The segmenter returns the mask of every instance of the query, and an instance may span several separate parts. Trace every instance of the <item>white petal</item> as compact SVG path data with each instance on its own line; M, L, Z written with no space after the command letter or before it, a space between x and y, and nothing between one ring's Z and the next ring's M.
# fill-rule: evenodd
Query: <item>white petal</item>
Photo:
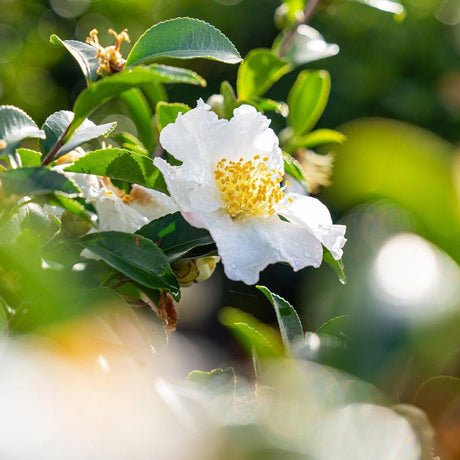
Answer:
M236 281L242 281L248 284L254 284L258 281L260 273L267 265L278 262L287 262L296 270L309 266L319 267L322 260L322 247L320 242L307 230L295 224L284 222L276 216L268 219L253 218L246 220L232 220L226 213L214 214L214 220L202 221L200 226L208 228L217 246L227 277Z
M158 218L164 215L178 211L178 207L171 197L167 196L167 195L156 190L150 189L134 184L132 187L130 195L132 200L129 204L129 206L141 214L145 216L150 220Z
M279 213L290 220L308 229L331 253L336 260L340 259L343 254L342 248L347 240L344 237L346 229L345 225L333 225L328 208L317 199L313 197L290 194L289 196L294 199L293 203L280 210Z

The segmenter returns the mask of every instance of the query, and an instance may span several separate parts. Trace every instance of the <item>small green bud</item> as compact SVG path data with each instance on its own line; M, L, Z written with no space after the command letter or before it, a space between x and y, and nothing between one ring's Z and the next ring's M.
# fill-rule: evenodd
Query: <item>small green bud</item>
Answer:
M178 279L181 286L188 287L194 283L206 280L213 274L217 263L220 259L220 257L204 257L204 258L184 260L180 261L173 265L173 270Z

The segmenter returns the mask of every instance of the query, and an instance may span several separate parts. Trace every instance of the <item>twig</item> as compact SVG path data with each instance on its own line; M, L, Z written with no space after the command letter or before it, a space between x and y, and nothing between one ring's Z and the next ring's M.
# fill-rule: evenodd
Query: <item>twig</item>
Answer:
M65 131L61 134L52 148L42 161L41 165L42 167L47 165L51 163L56 155L63 146L64 145L63 140L67 134L69 130L72 123L72 121L67 127Z
M294 40L297 32L297 28L302 24L308 24L313 16L321 1L322 0L309 0L305 7L301 16L296 22L293 27L285 38L280 49L279 54L281 57L284 56L287 51Z

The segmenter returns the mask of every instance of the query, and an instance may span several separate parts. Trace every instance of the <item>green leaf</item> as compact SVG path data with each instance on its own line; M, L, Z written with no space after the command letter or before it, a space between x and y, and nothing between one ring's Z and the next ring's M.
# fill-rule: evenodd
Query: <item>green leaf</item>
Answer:
M110 149L103 149L90 152L76 161L74 164L66 168L65 171L98 175L130 183L134 183L166 193L168 193L163 177L160 172L154 165L152 159L146 156L137 154L124 149L112 148Z
M65 142L69 139L75 131L94 110L114 97L130 89L154 83L186 83L201 84L200 77L188 70L159 65L154 65L150 67L145 67L141 66L112 75L96 82L81 92L74 104L74 110L75 116L70 128L65 137Z
M183 59L198 58L206 58L233 64L240 62L241 58L237 50L224 34L210 24L200 20L188 18L178 18L156 24L145 32L134 45L127 58L126 66L131 67L138 64L164 57Z
M3 347L7 339L9 327L8 322L7 308L6 304L0 296L0 354L3 350Z
M270 87L284 75L291 70L291 65L268 49L261 49L251 50L241 64L238 70L237 79L237 92L239 100L244 101L254 97L263 95Z
M327 104L330 90L330 77L327 71L322 70L320 71L302 71L297 78L288 96L287 102L289 107L288 124L293 130L294 135L300 135L312 129L319 119L323 112Z
M109 265L122 273L134 281L152 289L167 289L176 300L180 300L180 288L177 279L173 273L166 257L159 247L148 239L141 236L128 233L112 231L107 231L88 234L79 239L79 243L97 255Z
M133 135L129 133L120 131L115 133L111 136L111 139L115 140L123 149L127 149L140 155L148 155L147 151L141 142Z
M261 98L257 97L250 100L249 102L254 103L257 107L258 110L265 113L266 112L273 111L281 115L286 118L289 112L289 109L286 103L272 100L273 99Z
M54 158L56 159L74 149L84 143L101 136L107 136L116 126L115 122L104 124L98 126L88 119L84 119L80 126L62 147L58 150L57 154ZM40 141L41 146L45 154L49 152L55 144L59 138L66 130L74 118L73 112L64 110L61 110L50 115L45 121L42 128L46 134L46 138Z
M234 368L230 367L225 369L219 368L213 370L209 372L195 370L189 373L186 379L186 383L206 392L214 393L234 393L236 389L236 377Z
M253 316L241 310L230 307L223 308L219 315L220 322L229 329L248 354L256 353L257 356L264 357L279 357L284 355L284 347L278 332L273 328L261 322Z
M349 339L345 332L349 328L349 324L351 316L349 315L341 315L330 319L324 323L316 330L316 334L321 335L326 335L336 337L345 338L348 342Z
M292 152L300 148L311 148L326 144L343 144L347 140L346 136L339 132L334 130L326 129L318 129L304 136L296 137L290 140L285 148L288 152Z
M303 169L300 163L293 157L289 154L283 151L283 160L284 164L285 172L290 175L300 183L308 193L310 190L310 188L306 177Z
M288 351L299 343L304 343L304 334L302 325L296 311L288 302L278 295L271 293L265 286L256 286L267 298L274 308L280 329L282 340L287 351Z
M44 197L44 200L48 205L61 207L65 210L82 218L88 223L94 225L97 220L97 212L93 204L86 202L82 197L71 198L58 192L57 192L49 196Z
M153 152L155 147L154 128L152 118L153 120L153 114L151 109L142 92L138 88L134 88L125 92L121 93L120 97L126 106L130 114L130 116L136 127L140 138L148 151Z
M2 183L3 191L7 196L13 194L22 196L26 195L30 196L51 193L58 191L62 192L70 196L75 196L80 194L80 190L68 179L63 175L45 168L37 167L23 167L25 168L11 169L6 171L0 172L0 179Z
M40 130L34 121L22 110L13 106L7 105L2 105L0 108L0 157L6 156L10 154L14 154L15 150L19 147L23 140L31 138L37 138L44 139L45 135L44 131Z
M220 92L223 97L223 117L227 119L231 118L233 114L233 110L237 107L237 99L233 88L229 82L225 81L221 83Z
M159 102L156 107L156 116L158 128L160 132L165 126L175 121L179 113L185 113L191 109L188 105L180 103L173 103Z
M180 212L169 214L152 221L141 228L135 233L145 237L158 244L168 258L171 264L194 249L204 247L205 253L209 252L209 245L214 243L208 231L191 226L182 216Z
M335 260L331 253L330 253L328 249L324 248L323 253L323 260L334 270L338 277L340 282L345 285L347 281L344 266L342 259L338 260Z
M156 84L142 85L140 88L146 98L153 112L154 111L158 102L163 101L168 101L168 95L163 84L157 83Z
M391 13L402 19L404 19L406 11L404 7L399 1L391 0L351 0L355 2L364 4L380 10L386 12Z
M40 166L42 157L41 153L34 150L23 148L19 148L18 147L17 152L21 160L22 165L26 167L36 167Z
M53 34L50 38L51 43L65 48L72 55L79 65L82 71L88 85L95 81L98 77L97 71L100 65L99 61L96 57L97 51L94 47L86 43L74 40L61 40L58 36Z

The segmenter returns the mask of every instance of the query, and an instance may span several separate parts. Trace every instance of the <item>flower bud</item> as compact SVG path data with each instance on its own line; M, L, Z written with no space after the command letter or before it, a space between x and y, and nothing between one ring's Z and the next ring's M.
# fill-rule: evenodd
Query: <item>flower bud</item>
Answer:
M188 287L194 283L206 280L213 274L217 263L220 259L220 257L212 256L214 257L207 257L196 259L183 260L173 265L173 270L178 279L181 286Z

